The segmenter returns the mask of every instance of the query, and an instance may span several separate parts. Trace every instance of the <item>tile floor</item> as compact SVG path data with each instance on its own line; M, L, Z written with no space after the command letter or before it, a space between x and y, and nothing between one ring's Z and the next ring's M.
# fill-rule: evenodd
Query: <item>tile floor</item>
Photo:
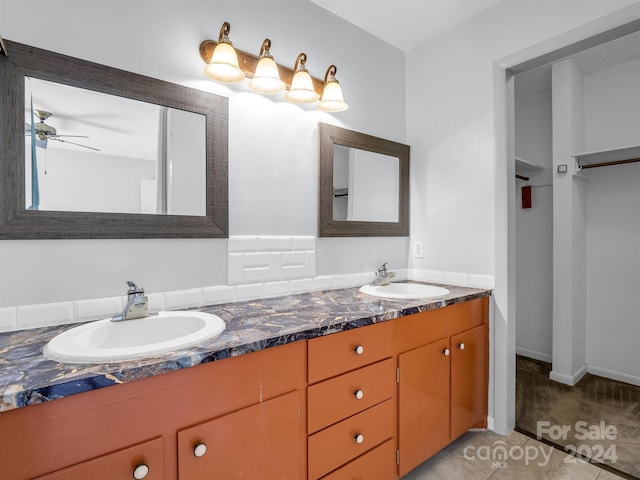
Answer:
M532 479L541 480L625 480L620 477L591 464L581 462L550 446L517 432L513 432L508 436L504 437L488 431L471 431L422 464L405 476L401 480L524 480Z

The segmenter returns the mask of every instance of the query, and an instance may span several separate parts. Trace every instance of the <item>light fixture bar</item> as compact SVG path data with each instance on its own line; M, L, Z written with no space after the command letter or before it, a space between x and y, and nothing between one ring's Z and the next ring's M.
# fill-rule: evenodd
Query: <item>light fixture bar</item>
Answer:
M236 51L238 59L239 67L248 79L253 78L255 70L259 60L258 56L243 51L236 48ZM210 62L213 52L218 42L211 40L204 40L200 45L199 49L202 60L207 64ZM285 84L289 91L294 73L293 69L277 64L280 77ZM324 86L324 81L311 76L314 90L321 96Z

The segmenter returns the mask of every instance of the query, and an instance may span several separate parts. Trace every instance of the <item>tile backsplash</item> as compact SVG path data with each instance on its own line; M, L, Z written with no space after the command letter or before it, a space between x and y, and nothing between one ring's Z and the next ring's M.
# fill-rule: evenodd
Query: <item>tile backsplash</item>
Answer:
M228 238L228 285L250 284L285 281L299 279L309 279L316 276L316 238L307 236L238 236Z
M350 274L316 276L316 238L305 236L273 237L229 237L229 248L228 285L220 285L166 292L148 292L150 310L172 310L199 307L224 303L308 292L361 286L370 282L375 276L373 271ZM122 309L126 301L126 296L116 296L54 303L0 308L0 332L54 325L75 323L109 317ZM494 288L494 276L414 269L391 269L396 272L395 281L412 280L482 288Z

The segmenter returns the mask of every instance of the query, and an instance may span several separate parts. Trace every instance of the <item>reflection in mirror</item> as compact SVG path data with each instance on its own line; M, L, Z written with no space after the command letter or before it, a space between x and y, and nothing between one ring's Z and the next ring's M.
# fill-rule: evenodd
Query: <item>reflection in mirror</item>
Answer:
M409 146L403 144L323 123L318 123L320 176L319 181L319 196L318 235L322 237L357 236L409 236Z
M206 138L206 117L200 114L33 78L25 77L25 204L27 209L34 210L194 215L205 216Z
M391 156L338 145L334 145L333 159L334 163L334 173L333 177L334 185L333 219L340 221L359 221L398 222L399 192L399 158Z
M228 99L218 95L7 40L10 57L0 56L0 84L3 90L0 101L0 239L161 238L226 238L228 234ZM146 113L129 123L121 117L121 110ZM82 95L73 101L67 92L71 90ZM191 156L199 158L195 162L185 161Z

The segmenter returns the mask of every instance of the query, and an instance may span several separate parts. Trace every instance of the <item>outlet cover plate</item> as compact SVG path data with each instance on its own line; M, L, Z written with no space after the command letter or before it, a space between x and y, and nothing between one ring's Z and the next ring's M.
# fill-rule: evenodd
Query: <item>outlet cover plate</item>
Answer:
M424 242L422 241L415 241L413 244L413 257L416 258L424 258Z

